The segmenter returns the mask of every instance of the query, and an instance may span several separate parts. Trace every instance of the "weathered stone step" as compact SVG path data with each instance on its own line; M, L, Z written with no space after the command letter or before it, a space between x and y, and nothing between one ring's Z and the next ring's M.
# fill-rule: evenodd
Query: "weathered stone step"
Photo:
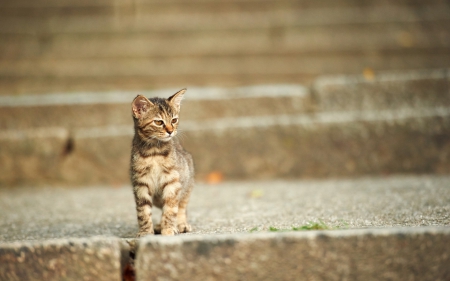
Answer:
M163 74L148 76L143 75L123 76L86 76L76 77L66 76L62 77L40 76L33 77L29 76L11 77L13 76L0 76L0 96L5 95L19 95L57 93L83 92L89 90L90 92L121 91L142 91L142 89L165 89L170 88L175 89L198 87L237 87L264 84L300 84L307 85L313 81L319 74L306 73L276 74L253 73L213 74L206 73L200 74L193 74L185 73L182 75L175 75Z
M239 54L246 55L311 55L323 53L350 52L377 52L407 49L411 48L431 51L436 48L450 48L450 41L446 27L450 24L450 20L429 22L426 29L422 23L409 23L405 28L399 28L397 24L387 23L327 26L328 27L315 26L299 27L291 26L275 31L271 29L263 28L252 30L200 31L196 32L182 33L168 40L166 33L127 33L109 34L99 33L85 36L65 34L51 36L46 44L40 36L18 35L0 35L0 50L5 59L41 58L52 59L97 58L115 58L189 56L234 56Z
M262 232L270 231L271 226L280 230L290 230L315 223L320 224L317 228L330 230L372 228L433 226L450 226L449 206L450 194L450 175L439 176L435 175L395 175L391 176L319 180L315 179L301 180L271 180L227 181L212 183L197 182L189 204L189 220L193 228L193 234L212 234ZM38 240L94 237L100 235L119 237L132 240L138 231L134 198L130 182L122 186L98 185L78 186L74 188L42 187L31 186L20 188L0 189L0 239L4 242L30 240ZM153 216L155 223L159 222L162 210L154 209Z
M240 76L239 81L251 80L251 77L260 75L268 78L266 83L273 83L270 77L275 76L293 77L295 75L318 76L322 74L334 74L338 73L349 74L361 73L365 68L369 67L375 70L385 70L388 63L390 70L401 70L431 68L444 68L450 66L450 54L446 48L431 50L425 53L414 50L406 50L388 51L381 56L377 54L353 53L348 52L278 56L274 55L268 56L264 55L223 57L206 57L156 58L152 60L145 60L141 58L128 58L68 59L60 60L56 59L4 60L0 61L0 75L4 79L37 78L57 80L61 78L71 79L75 82L79 79L107 78L111 79L117 77L132 77L137 80L142 79L148 79L149 86L155 80L172 78L174 83L178 83L179 77L186 76L197 82L198 78L229 76Z
M7 34L91 33L116 32L132 31L136 32L151 31L172 31L240 29L268 28L289 26L334 25L338 24L392 22L412 22L446 20L450 20L450 7L445 4L432 4L421 10L420 15L417 8L405 6L379 6L311 9L297 8L282 9L277 11L270 10L264 11L244 11L230 12L220 10L216 13L210 11L193 13L186 13L182 10L170 13L140 14L138 9L131 15L121 15L120 11L113 15L101 15L74 17L67 16L51 17L47 19L31 18L26 17L20 18L4 16L0 18L0 33Z
M212 120L220 118L262 116L283 114L288 115L319 112L379 110L391 110L407 108L417 109L419 114L421 108L450 107L450 73L448 69L438 69L406 72L374 72L369 69L365 76L342 76L322 77L314 82L311 95L308 89L299 85L268 85L232 88L189 88L183 105L182 122L194 120ZM17 130L29 128L62 127L70 131L82 128L112 126L130 126L130 102L138 93L150 97L155 96L168 97L178 89L167 89L169 90L124 92L86 93L76 93L18 96L0 96L0 130Z
M315 85L313 99L308 98L302 87L288 86L279 89L267 87L239 88L233 91L225 90L194 92L182 107L187 116L180 126L180 137L186 148L195 156L198 179L205 179L211 172L218 171L230 179L269 178L285 178L344 177L401 173L450 173L450 114L448 82L448 74L446 70L416 71L401 74L383 73L373 76L351 76L319 79ZM129 102L132 96L111 93L106 95L113 100L111 105L100 95L84 95L85 101L77 96L61 95L59 101L37 95L33 97L9 97L10 108L5 107L3 120L7 120L0 135L0 158L2 163L0 181L3 186L14 185L54 183L76 185L108 182L117 184L128 183L128 167L131 139L133 131L129 114ZM12 107L32 102L40 101L42 107L35 117L28 119L32 126L17 122L29 107ZM60 105L72 100L77 104L70 113L68 105L61 108L48 106L55 102ZM37 121L42 112L47 112L46 126L39 128ZM102 107L106 108L106 117L98 110L89 116L89 112ZM69 118L62 118L62 111L67 110ZM115 109L123 106L123 113L117 113ZM82 104L87 101L94 104Z
M261 83L308 83L321 74L354 74L369 66L377 70L450 67L448 31L443 27L450 25L450 8L445 1L434 0L425 2L397 1L358 1L352 0L330 1L197 1L186 3L179 1L110 1L70 1L62 3L52 0L38 1L8 1L0 2L0 94L39 92L43 93L82 90L137 90L189 85L237 86Z
M214 185L202 183L196 184L189 206L189 218L195 233L170 238L155 236L135 241L134 236L137 230L135 204L130 186L80 186L76 188L38 188L37 187L0 189L0 280L68 280L118 280L129 262L130 252L135 254L135 272L140 279L150 275L152 266L158 266L156 273L171 279L173 274L178 274L178 280L197 280L197 278L183 278L194 270L201 280L208 280L211 274L220 272L217 278L230 280L241 267L245 267L245 280L275 279L280 280L292 275L291 270L313 279L322 279L325 273L329 279L379 280L384 274L397 280L410 280L412 274L421 280L448 280L450 218L448 214L450 195L450 176L415 176L367 177L357 179L249 181L228 181ZM313 224L326 231L300 230ZM153 256L159 257L151 263L146 262ZM250 278L259 272L258 279Z
M11 243L0 243L0 280L4 281L41 280L55 281L62 280L73 281L78 280L103 281L118 281L122 280L122 267L121 263L122 255L128 254L128 251L121 253L125 248L118 238L97 237L85 239L81 238L52 240L44 241L23 241Z
M191 152L196 162L197 178L203 180L210 172L220 171L227 179L302 178L345 177L371 175L401 174L416 173L443 174L450 173L450 108L432 108L418 113L414 110L399 111L342 113L289 116L275 116L221 119L207 122L184 122L180 137L187 150ZM2 133L0 140L0 159L2 163L0 178L1 185L6 186L55 183L73 185L104 183L123 184L128 182L128 174L132 129L128 126L120 126L74 130L72 134L57 128Z
M17 130L33 128L59 127L64 128L69 132L79 129L112 126L129 126L128 132L132 127L132 122L130 105L132 100L139 94L149 97L168 97L180 89L168 89L170 90L126 92L92 93L83 93L17 96L0 96L0 130ZM261 116L283 114L295 114L308 112L310 107L309 98L309 90L301 85L264 85L234 88L189 88L183 103L182 122L197 120L201 121L227 117L252 116Z
M283 280L296 280L299 275L310 279L343 280L377 280L382 279L411 280L411 276L421 280L447 280L450 275L449 256L450 231L448 227L422 227L420 228L400 228L353 230L217 235L200 235L169 237L161 237L151 236L141 239L138 244L134 271L137 281L150 280L159 280L162 276L166 280L258 280L264 279ZM123 280L129 257L129 248L117 238L98 237L85 239L68 239L28 242L0 243L0 280L16 281L23 280L65 280L69 281L82 280L96 280L100 281Z
M188 9L193 7L213 9L211 10L229 9L234 8L239 10L246 7L257 8L292 7L323 7L327 8L332 7L363 6L392 6L392 2L384 0L370 0L366 1L348 0L324 0L320 1L302 0L256 0L236 0L222 1L218 2L213 0L194 0L187 3L181 0L172 0L168 1L158 0L142 0L136 3L131 3L126 0L120 0L112 2L105 0L98 0L94 2L87 0L68 0L63 2L56 0L43 0L39 1L27 0L5 0L0 3L0 7L5 8L29 9L30 8L43 8L47 9L56 8L84 8L86 9L94 7L127 7L135 5L141 7L153 6L155 10L162 9L168 10L173 9L179 12L180 9ZM409 0L396 0L395 5L417 6L421 6L421 2L413 2ZM444 0L429 0L426 4L445 4Z
M141 240L137 253L136 268L136 281L155 280L163 276L169 280L305 280L376 280L384 279L401 280L445 280L450 277L449 258L450 228L395 228L393 229L381 229L292 233L276 234L220 235L208 237L200 236L188 236L172 238L160 237L149 237Z
M396 72L374 72L373 70L367 69L363 75L321 77L314 81L312 88L312 103L316 105L315 109L318 111L357 111L384 110L404 108L417 109L431 107L446 107L450 106L450 73L448 69L425 70Z
M230 275L244 265L248 274L264 273L276 280L283 280L280 271L294 270L317 279L330 272L338 274L337 280L356 278L355 280L380 279L380 274L387 272L397 280L410 279L409 269L421 280L437 280L448 273L448 261L450 221L448 210L450 180L448 176L416 176L368 177L356 179L344 179L289 181L284 180L268 181L223 182L214 186L202 183L196 184L189 207L189 217L195 233L169 238L157 236L141 239L134 253L137 277L141 279L150 274L149 267L159 264L166 265L156 270L169 279L164 270L179 274L179 280L193 280L180 278L191 271L191 257L199 261L193 266L201 280L206 276L206 281L214 269L222 271L227 264ZM19 188L0 189L0 280L77 280L116 280L120 280L136 241L133 237L137 230L135 204L131 188L128 184L124 186L80 186L76 188ZM301 227L311 225L313 220L325 231L300 231ZM316 262L325 267L339 269L325 272ZM152 255L158 255L157 261L146 263ZM234 277L222 273L219 278ZM297 232L288 232L295 225ZM247 255L247 251L253 251L254 255ZM184 262L178 262L176 258L182 258ZM290 268L295 264L303 267ZM253 266L264 267L258 270ZM245 280L254 280L246 276ZM101 237L95 235L111 235Z
M356 114L357 118L339 114L332 114L327 117L319 115L310 118L305 116L275 118L260 127L253 122L240 122L232 120L211 126L204 126L205 130L202 134L198 133L186 134L184 141L186 147L192 151L197 161L197 170L200 177L204 172L221 171L229 178L306 178L347 177L367 175L422 173L450 173L449 158L449 112L447 108L444 114L431 117L410 116L406 118L389 118L397 113L386 114L381 112L371 112L370 117L363 114ZM242 128L230 128L223 130L221 125L234 124L242 124ZM222 129L221 133L212 134L211 128ZM210 153L215 150L221 153ZM267 120L257 120L264 123Z

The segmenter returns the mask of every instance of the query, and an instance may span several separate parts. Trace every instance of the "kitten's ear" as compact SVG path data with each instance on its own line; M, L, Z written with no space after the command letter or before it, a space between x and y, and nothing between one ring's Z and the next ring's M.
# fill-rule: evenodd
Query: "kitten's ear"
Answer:
M132 105L132 113L134 118L138 119L142 117L149 109L152 104L153 106L153 103L151 102L145 97L141 95L139 95L133 100Z
M172 103L177 109L178 110L180 109L181 101L183 98L183 96L187 89L185 88L176 93L170 97L169 96L168 101Z

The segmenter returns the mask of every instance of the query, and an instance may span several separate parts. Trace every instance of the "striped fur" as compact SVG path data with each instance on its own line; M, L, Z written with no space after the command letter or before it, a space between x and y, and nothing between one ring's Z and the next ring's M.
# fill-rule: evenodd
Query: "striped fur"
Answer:
M164 235L171 235L191 231L191 227L187 222L186 209L193 186L193 161L191 155L184 150L175 137L177 133L178 121L181 100L186 90L183 89L167 99L157 98L148 99L139 95L132 101L132 110L135 132L132 145L130 172L131 181L135 198L139 230L137 237L160 232ZM161 225L153 227L152 216L152 209L153 205L162 209Z

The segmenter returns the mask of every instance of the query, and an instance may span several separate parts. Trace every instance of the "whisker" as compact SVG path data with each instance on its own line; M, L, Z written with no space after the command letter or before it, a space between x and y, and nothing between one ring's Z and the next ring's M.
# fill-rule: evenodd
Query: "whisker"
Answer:
M185 137L186 136L184 131L178 129L176 137L181 141L183 141Z

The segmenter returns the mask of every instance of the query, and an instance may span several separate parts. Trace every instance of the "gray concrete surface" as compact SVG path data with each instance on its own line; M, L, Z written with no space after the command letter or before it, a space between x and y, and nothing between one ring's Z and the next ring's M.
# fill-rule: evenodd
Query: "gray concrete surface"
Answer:
M261 232L268 231L270 227L285 229L321 221L331 228L340 229L433 226L450 226L450 176L398 176L341 180L268 181L227 182L215 185L197 183L188 210L189 219L194 229L193 234L215 234ZM88 237L100 235L133 238L137 230L136 214L131 188L127 186L121 187L87 187L74 189L54 188L25 188L10 190L0 190L0 241L35 240L74 237ZM155 220L159 219L156 211Z
M364 280L450 280L450 254L450 228L427 228L406 228L309 232L276 234L272 233L263 233L252 235L222 235L203 237L198 235L172 238L161 237L147 237L140 241L136 263L136 281L153 280L157 281L168 280L348 280Z

